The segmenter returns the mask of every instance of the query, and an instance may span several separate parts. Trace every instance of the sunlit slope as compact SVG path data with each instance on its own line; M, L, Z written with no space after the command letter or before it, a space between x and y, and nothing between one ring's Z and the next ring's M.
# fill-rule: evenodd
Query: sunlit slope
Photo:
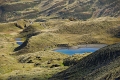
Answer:
M82 44L111 44L120 42L120 29L119 27L120 23L119 19L113 18L102 18L104 17L96 19L85 21L64 21L66 20L62 21L60 20L56 21L52 20L44 23L38 23L38 25L36 26L32 25L25 29L21 32L19 37L26 37L30 39L27 39L25 43L19 47L14 50L19 52L17 53L24 53L40 51L40 50L44 51L52 49L58 47L67 47L76 46ZM38 26L40 24L41 27ZM37 28L39 27L39 29Z
M80 19L85 20L92 17L98 17L105 16L118 17L120 14L120 10L119 6L120 2L119 0L113 0L115 1L109 0L77 0L58 0L60 1L54 0L22 0L12 0L12 1L4 3L1 5L0 6L0 13L1 17L0 21L12 21L17 20L23 18L32 19L38 21L41 19L44 19L46 17L50 19L54 19L58 18L63 19L69 18Z

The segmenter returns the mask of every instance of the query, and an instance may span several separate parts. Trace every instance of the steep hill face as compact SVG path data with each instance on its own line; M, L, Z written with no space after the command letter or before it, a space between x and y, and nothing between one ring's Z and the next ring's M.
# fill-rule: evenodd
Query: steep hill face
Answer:
M119 80L120 78L120 43L116 44L115 44L108 46L104 47L97 51L92 54L89 55L81 60L80 60L78 64L64 71L53 76L50 80Z
M119 7L120 1L118 0L113 0L115 1L111 0L98 0L94 6L93 5L93 10L95 10L93 13L94 18L95 17L108 16L115 17L120 16L120 5ZM97 8L94 8L95 7Z
M7 2L12 1L10 0L0 0L0 5L1 5Z
M58 0L28 0L12 0L11 2L0 5L0 21L9 21L14 20L12 21L23 18L32 19L38 19L42 17L42 16L46 16L52 18L73 18L82 19L84 20L89 18L93 16L93 17L97 17L106 16L116 17L120 15L120 5L119 7L120 1L118 0L114 0L116 1L110 0Z

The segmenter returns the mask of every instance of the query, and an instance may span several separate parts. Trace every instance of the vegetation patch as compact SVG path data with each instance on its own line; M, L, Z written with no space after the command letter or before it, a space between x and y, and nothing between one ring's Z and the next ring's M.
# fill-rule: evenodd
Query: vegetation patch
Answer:
M10 32L15 32L20 29L18 28L13 24L15 23L1 23L0 26L0 32L7 32L5 33Z

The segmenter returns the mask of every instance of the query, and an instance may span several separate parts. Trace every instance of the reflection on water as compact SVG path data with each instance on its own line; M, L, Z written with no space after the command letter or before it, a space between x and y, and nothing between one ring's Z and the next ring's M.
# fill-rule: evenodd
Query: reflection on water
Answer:
M94 52L100 48L89 48L85 47L87 48L83 48L73 49L58 49L54 51L67 54L72 55L76 53L81 53L79 54L85 53Z
M22 42L15 42L19 45L22 45L24 43Z
M15 38L16 42L18 45L22 45L23 41L22 38Z
M22 38L15 38L16 41L22 41Z

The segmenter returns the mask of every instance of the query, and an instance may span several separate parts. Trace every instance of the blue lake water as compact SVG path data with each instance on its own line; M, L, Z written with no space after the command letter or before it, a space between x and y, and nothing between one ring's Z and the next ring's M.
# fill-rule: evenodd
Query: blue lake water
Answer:
M22 45L24 43L22 42L15 42L19 45Z
M22 38L15 38L16 42L18 45L22 45L23 43Z
M100 48L89 48L85 47L85 48L72 49L57 49L54 51L66 54L72 55L76 53L78 53L82 54L83 53L94 52Z

